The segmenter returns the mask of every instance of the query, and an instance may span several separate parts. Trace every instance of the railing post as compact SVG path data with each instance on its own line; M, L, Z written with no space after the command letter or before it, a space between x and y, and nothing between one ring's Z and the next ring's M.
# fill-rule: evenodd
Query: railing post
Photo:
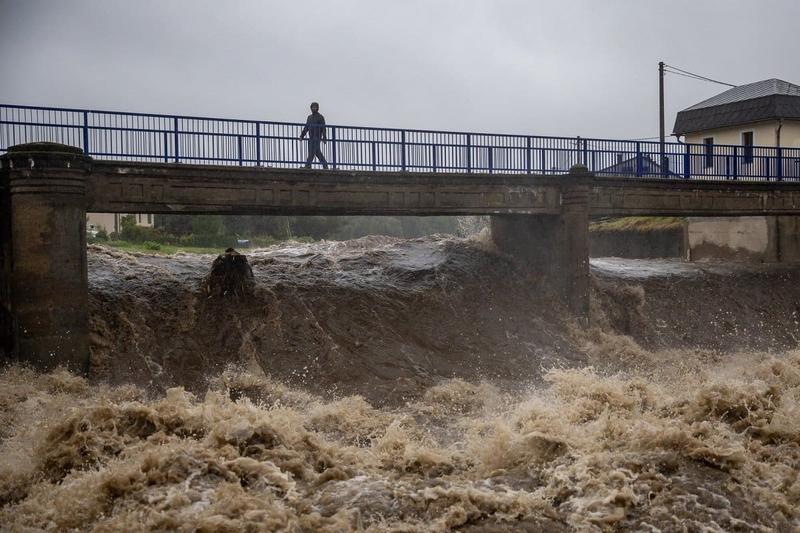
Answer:
M532 167L532 156L531 151L532 145L532 141L530 136L526 136L526 173L531 175Z
M471 141L471 134L467 132L466 139L467 137L466 146L467 153L466 154L467 168L467 172L470 173L472 172L471 157L472 142Z
M338 165L337 142L336 128L334 125L331 129L332 155L331 153L332 163L332 168L336 170Z
M88 119L88 112L84 110L83 115L83 149L84 155L89 155L89 142Z
M375 171L377 170L376 161L376 145L375 141L371 141L371 154L372 166L372 170Z
M168 155L168 145L169 147L168 139L168 135L167 131L163 131L162 133L163 137L163 143L164 161L166 164L169 160Z
M583 139L582 159L582 163L584 166L588 166L588 141L585 139ZM580 136L579 139L580 141Z
M776 151L777 155L776 168L776 173L777 181L782 181L783 175L783 164L782 151L782 147L777 147Z
M733 178L734 180L738 179L738 146L734 146L733 163Z
M547 152L545 148L541 148L541 155L542 173L545 174L547 173L547 167L546 154Z
M436 146L437 145L433 144L431 145L432 151L432 160L433 172L437 172L437 157Z
M405 172L407 170L406 163L406 134L405 130L401 130L401 171Z
M488 170L489 174L493 174L493 147L489 146L488 148L487 146L488 154Z
M725 175L726 179L729 179L731 174L731 168L730 170L731 164L731 160L730 162L731 156L726 154L725 159L725 165L726 169L725 170L726 174Z
M770 169L770 158L771 157L768 156L764 157L765 165L765 176L767 180L768 181L769 181L771 176Z
M690 144L685 144L684 163L684 179L689 179L691 175L691 163Z
M641 145L640 141L635 143L636 151L636 177L642 177L643 173L643 162L641 149Z
M255 122L256 130L256 165L260 167L261 155L261 143L260 126L260 122Z
M174 145L174 160L177 164L179 161L179 143L178 122L178 118L173 116Z
M242 142L242 137L241 135L237 135L237 144L238 160L239 166L243 166Z

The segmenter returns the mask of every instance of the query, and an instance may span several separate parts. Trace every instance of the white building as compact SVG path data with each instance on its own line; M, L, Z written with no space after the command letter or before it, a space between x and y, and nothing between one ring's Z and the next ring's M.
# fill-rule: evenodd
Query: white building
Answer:
M726 157L720 155L727 148L718 145L740 145L738 163L743 176L748 174L748 167L765 163L759 160L758 146L790 148L800 148L800 86L774 78L732 88L677 113L673 134L685 137L685 142L704 145L702 152L693 156L692 174L725 175ZM800 261L800 217L782 216L755 216L751 217L708 217L687 219L685 248L689 260L722 259L757 261ZM800 178L800 157L783 155L782 160L782 174L784 178Z
M89 213L87 216L87 232L93 233L102 229L109 233L119 233L122 228L121 223L121 218L128 214L112 213ZM136 224L141 226L152 227L154 218L153 214L134 214Z

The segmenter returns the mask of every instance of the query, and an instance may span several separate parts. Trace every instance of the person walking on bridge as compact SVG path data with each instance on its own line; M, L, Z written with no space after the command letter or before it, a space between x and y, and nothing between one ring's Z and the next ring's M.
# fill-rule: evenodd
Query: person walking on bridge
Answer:
M300 135L300 139L303 139L308 132L308 155L305 168L310 168L315 157L319 159L324 169L328 168L327 162L321 150L320 142L326 143L326 133L325 120L322 114L319 113L319 104L313 101L310 106L312 113L308 116L306 124Z

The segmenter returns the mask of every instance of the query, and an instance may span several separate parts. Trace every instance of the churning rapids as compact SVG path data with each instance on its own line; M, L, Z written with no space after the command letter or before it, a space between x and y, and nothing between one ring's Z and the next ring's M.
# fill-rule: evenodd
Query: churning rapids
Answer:
M584 329L564 314L544 280L530 274L480 240L440 237L406 240L373 237L350 242L284 245L247 254L256 280L248 293L219 296L202 289L213 256L179 255L171 258L125 254L94 246L89 255L93 376L89 381L61 370L41 375L20 366L5 367L0 374L0 528L5 531L613 531L797 531L800 527L800 268L702 265L665 261L594 260L591 327Z

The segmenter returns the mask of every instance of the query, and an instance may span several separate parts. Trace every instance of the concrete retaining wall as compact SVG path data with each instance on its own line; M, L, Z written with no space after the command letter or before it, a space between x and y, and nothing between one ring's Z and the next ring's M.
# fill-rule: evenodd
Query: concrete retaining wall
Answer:
M686 258L692 261L719 260L758 262L800 262L800 218L791 216L753 216L751 217L736 217L688 218L686 226Z
M659 229L648 231L626 230L592 230L589 235L590 253L591 257L651 258L681 258L685 256L684 243L684 230L681 226L676 228Z
M776 219L777 253L778 257L781 262L800 262L800 217L790 216L780 216L778 217L769 217Z
M654 258L681 257L691 261L709 261L714 260L752 262L800 262L800 216L751 216L747 217L688 217L683 228L660 229L644 231L630 229L616 230L595 229L589 233L590 253L592 257Z

